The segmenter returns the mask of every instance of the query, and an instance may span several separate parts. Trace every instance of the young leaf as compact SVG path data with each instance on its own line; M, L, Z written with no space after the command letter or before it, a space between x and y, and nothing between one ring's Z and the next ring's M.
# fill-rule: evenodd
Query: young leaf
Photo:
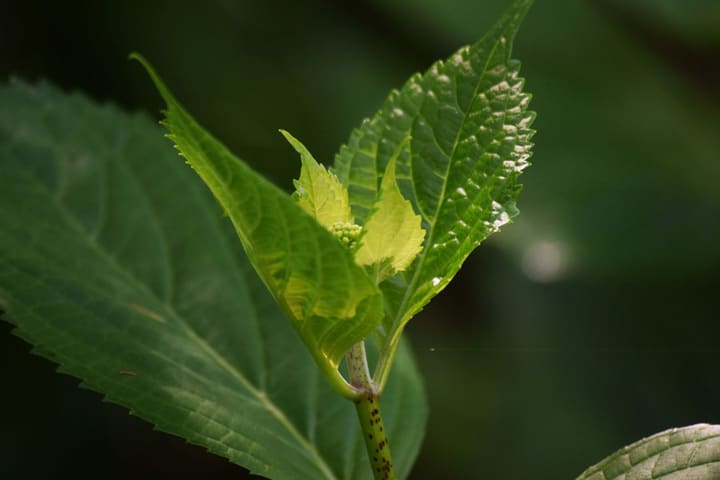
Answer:
M653 480L657 479L670 480L715 480L720 478L720 425L699 424L682 428L675 428L657 434L627 446L611 455L579 476L577 480Z
M212 197L162 137L162 132L146 116L125 114L110 105L97 106L80 94L65 95L50 87L0 86L0 167L3 183L0 193L0 301L3 318L17 325L15 333L35 345L35 352L59 364L61 371L78 377L87 386L156 425L159 430L178 435L260 475L277 479L354 479L371 477L353 407L329 388L304 346L250 266L230 223L221 216ZM421 382L407 349L401 353L393 380L382 400L397 470L406 477L422 440L426 411Z
M527 165L530 155L533 113L526 110L531 96L522 91L523 79L518 76L519 62L511 59L512 42L520 24L533 0L516 0L504 17L480 40L472 46L462 48L448 59L435 63L424 75L415 75L398 91L393 91L373 118L363 122L336 156L334 170L342 182L348 186L352 211L358 224L366 221L378 194L378 179L392 157L397 156L397 180L404 197L410 200L421 217L427 233L423 251L410 269L403 275L382 284L388 313L384 323L389 334L385 349L391 351L405 323L450 282L466 258L487 236L496 231L517 213L515 202L520 190L516 178ZM398 156L397 151L408 136L411 140Z
M341 358L352 345L362 340L375 330L382 316L382 297L373 280L355 262L350 252L328 231L309 215L288 195L257 174L202 128L179 104L146 60L138 55L133 56L143 64L167 104L165 125L178 149L207 185L231 219L251 263L288 316L333 385L344 395L344 381L337 370ZM309 154L301 147L304 163L312 165ZM313 199L322 207L320 199Z
M347 189L343 186L335 175L327 171L324 166L318 163L307 149L301 142L284 130L280 130L282 134L300 155L302 164L300 178L294 182L296 187L295 196L300 206L323 226L327 229L331 229L333 225L351 223L352 219Z
M396 184L395 165L395 158L388 163L382 182L377 202L364 227L365 231L360 242L360 246L355 255L356 262L361 265L374 267L376 282L379 283L398 272L406 270L421 250L425 232L421 226L421 218L416 215L410 202L403 197Z

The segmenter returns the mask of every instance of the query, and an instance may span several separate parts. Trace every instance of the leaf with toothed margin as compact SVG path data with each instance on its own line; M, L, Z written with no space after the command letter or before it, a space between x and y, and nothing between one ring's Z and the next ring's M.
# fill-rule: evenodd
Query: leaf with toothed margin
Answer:
M388 347L396 342L404 324L449 283L473 249L518 213L515 203L520 191L517 179L530 157L533 113L527 110L530 96L523 92L523 79L519 77L519 62L511 58L513 38L532 1L518 0L488 34L472 46L462 48L445 61L436 62L425 74L413 76L400 90L391 93L379 111L355 130L335 158L334 171L349 190L352 211L358 223L365 222L378 195L380 174L406 138L412 139L397 157L397 180L404 197L411 201L427 232L423 250L411 268L382 284L386 305L384 325L389 335L386 339Z
M365 232L361 238L360 245L355 255L356 262L369 268L378 283L395 274L406 270L421 250L425 231L421 228L421 218L414 213L412 206L402 195L397 186L395 172L395 161L393 157L388 164L382 179L377 201L364 227Z
M82 379L83 383L165 431L179 436L266 477L278 479L355 479L371 477L354 409L328 386L297 335L249 264L231 225L222 215L209 192L177 156L156 125L143 115L128 115L109 105L98 106L80 94L66 95L47 85L32 87L20 83L0 87L0 306L3 318L17 326L14 332L35 346L35 352L59 364L60 370ZM396 466L402 478L408 475L422 439L427 412L421 382L408 349L404 349L382 401Z
M322 369L331 381L342 382L337 371L341 359L351 346L365 338L376 329L382 315L382 297L373 280L355 263L351 253L328 231L309 215L288 195L255 172L200 126L177 101L147 61L136 53L131 56L144 66L167 105L166 118L163 122L177 148L202 179L231 219L251 263L293 324Z
M296 189L294 196L299 205L311 216L317 220L322 226L328 229L339 223L351 223L352 219L347 189L343 186L335 175L327 171L324 166L318 163L312 155L302 143L286 131L281 130L282 134L295 150L300 154L302 167L299 179L294 181Z
M697 424L692 426L671 429L641 440L623 448L587 470L576 479L581 480L717 480L720 476L720 425Z

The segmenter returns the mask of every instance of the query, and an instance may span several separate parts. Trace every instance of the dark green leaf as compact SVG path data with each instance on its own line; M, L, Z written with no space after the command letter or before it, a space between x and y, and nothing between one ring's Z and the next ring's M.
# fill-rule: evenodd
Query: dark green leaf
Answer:
M335 172L349 188L351 205L357 222L364 222L378 194L380 178L389 160L408 137L412 139L397 159L397 179L403 195L410 200L428 232L423 251L409 271L382 285L391 311L384 322L388 332L396 338L405 323L449 283L469 254L489 235L495 232L517 214L515 202L520 190L516 178L528 164L533 131L529 128L535 114L526 110L531 96L522 91L523 79L518 76L520 63L511 59L512 42L522 20L532 1L522 0L516 2L490 32L474 45L461 49L445 61L436 62L425 74L413 76L399 91L392 92L376 115L356 129L335 159Z
M306 349L251 268L233 230L206 189L176 155L157 127L144 116L124 114L111 106L97 106L80 95L65 95L48 86L34 87L16 84L0 87L0 236L0 307L18 335L35 345L35 352L60 364L60 370L80 378L83 383L165 431L181 436L259 474L277 479L366 478L370 475L352 405L335 394L321 376ZM409 353L404 350L383 400L396 465L403 476L407 476L423 436L426 409L420 381Z

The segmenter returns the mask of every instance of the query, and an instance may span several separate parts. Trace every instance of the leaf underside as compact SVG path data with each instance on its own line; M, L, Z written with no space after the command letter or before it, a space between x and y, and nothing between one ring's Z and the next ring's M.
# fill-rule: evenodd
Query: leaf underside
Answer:
M17 326L15 333L35 346L34 352L60 364L59 370L81 379L84 384L157 426L264 476L280 479L367 479L370 474L352 405L332 392L289 323L252 270L232 228L205 187L179 159L155 124L144 116L124 114L112 106L97 106L80 94L66 95L46 85L33 87L20 83L0 87L0 226L0 307L4 318ZM426 412L421 383L409 352L403 351L382 401L396 465L403 478L408 474L422 439Z
M577 480L715 480L720 478L720 425L699 424L682 428L675 428L657 434L632 444L611 455L579 476Z
M415 75L400 89L391 93L378 113L355 130L335 158L334 171L349 189L351 208L357 222L365 222L378 195L382 175L390 159L397 155L397 180L404 197L410 200L427 233L423 251L408 270L382 285L386 303L385 328L392 335L398 335L405 323L450 282L467 256L486 238L517 214L515 203L520 190L517 178L530 159L533 113L526 110L531 96L522 91L524 80L518 76L520 63L511 59L512 41L532 0L518 0L489 33L474 45L461 49L445 61L436 62L424 75Z

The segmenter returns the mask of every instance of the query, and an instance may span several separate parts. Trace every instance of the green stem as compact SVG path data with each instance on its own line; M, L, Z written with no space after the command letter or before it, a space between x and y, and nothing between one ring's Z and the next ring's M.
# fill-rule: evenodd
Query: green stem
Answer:
M352 348L347 352L345 357L348 368L349 379L350 385L362 393L373 390L372 383L369 372L364 342L362 341L350 347Z
M342 396L350 400L355 400L361 392L347 381L340 372L337 367L330 364L327 359L316 356L318 364L334 390Z
M350 384L362 393L354 401L369 459L375 480L397 480L394 470L389 445L380 410L380 396L377 392L370 377L364 343L360 342L350 349L346 355Z
M376 480L396 480L397 478L393 467L391 454L380 410L379 396L369 393L364 395L358 400L355 401L356 408L373 473Z
M387 340L381 349L379 359L372 378L373 382L379 393L383 392L398 348L402 331L402 327L391 337Z

